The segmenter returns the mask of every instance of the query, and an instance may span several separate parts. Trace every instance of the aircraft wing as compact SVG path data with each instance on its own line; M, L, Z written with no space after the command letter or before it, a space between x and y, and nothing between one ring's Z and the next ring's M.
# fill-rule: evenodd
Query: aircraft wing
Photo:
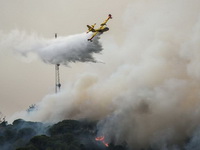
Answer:
M109 19L112 19L112 15L110 14L109 14L107 19L101 24L101 26L105 26Z
M92 39L100 32L97 31L96 33L95 31L91 38L88 39L88 41L92 42Z

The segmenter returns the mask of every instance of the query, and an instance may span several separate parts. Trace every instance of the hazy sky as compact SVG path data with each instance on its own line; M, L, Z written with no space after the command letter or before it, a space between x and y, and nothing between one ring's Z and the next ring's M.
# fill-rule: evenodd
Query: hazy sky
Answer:
M108 36L109 36L119 44L122 43L126 29L123 20L123 15L126 9L132 0L89 0L41 0L0 0L0 33L8 34L14 30L18 30L20 32L25 32L28 34L34 33L45 38L54 38L54 33L58 33L58 36L66 36L87 31L86 24L100 23L105 20L110 12L113 16L113 20L109 22L111 30L103 36ZM24 59L5 49L1 49L0 52L0 102L0 110L4 115L9 116L13 113L27 108L31 105L41 100L46 94L54 92L54 66L45 64L41 60L31 61ZM90 65L95 68L96 68L95 64L72 64L70 68L66 67L61 67L61 82L65 84L84 72L84 66ZM104 39L102 36L102 42ZM106 49L103 53L105 53Z

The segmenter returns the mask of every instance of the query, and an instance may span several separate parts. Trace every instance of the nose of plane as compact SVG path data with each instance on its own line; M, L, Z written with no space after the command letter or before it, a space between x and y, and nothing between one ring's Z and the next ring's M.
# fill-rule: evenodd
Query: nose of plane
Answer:
M105 31L108 31L110 29L107 27L106 26Z

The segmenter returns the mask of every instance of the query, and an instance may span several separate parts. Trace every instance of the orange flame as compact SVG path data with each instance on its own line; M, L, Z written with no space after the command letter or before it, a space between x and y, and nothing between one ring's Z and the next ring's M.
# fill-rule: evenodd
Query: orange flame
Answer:
M105 142L105 137L104 136L100 136L95 138L96 141L101 141L107 148L109 145L109 144Z

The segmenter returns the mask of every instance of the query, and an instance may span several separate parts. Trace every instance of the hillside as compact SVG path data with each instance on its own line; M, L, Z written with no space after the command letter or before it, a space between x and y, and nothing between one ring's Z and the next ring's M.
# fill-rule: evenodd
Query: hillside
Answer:
M64 120L53 125L45 124L38 122L33 122L25 121L21 119L13 121L13 124L8 125L5 121L0 124L0 149L3 150L126 150L126 144L114 146L111 142L107 146L103 141L95 139L97 131L96 126L96 122L83 121L71 120Z

